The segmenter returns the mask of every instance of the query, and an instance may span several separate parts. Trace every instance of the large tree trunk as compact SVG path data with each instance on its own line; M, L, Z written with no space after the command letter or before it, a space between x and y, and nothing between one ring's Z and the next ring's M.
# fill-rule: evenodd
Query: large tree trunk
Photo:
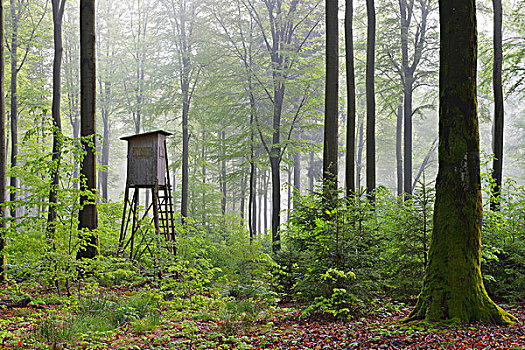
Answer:
M366 81L366 96L367 112L366 135L366 180L367 194L372 202L374 199L374 193L376 185L375 135L375 86L374 82L375 72L375 52L376 18L374 0L367 0L367 16L368 20L367 33L367 48Z
M425 319L429 321L450 320L469 322L480 321L502 324L516 322L515 318L494 304L485 291L480 267L481 248L482 201L481 192L479 142L476 89L477 39L475 0L440 0L440 75L439 168L436 184L436 196L434 214L434 224L429 253L429 259L425 274L423 285L417 304L408 319Z
M63 47L62 38L62 25L65 2L65 0L52 0L53 21L54 29L54 50L53 73L53 94L52 107L53 129L52 164L50 178L51 176L51 185L49 195L48 228L47 227L48 238L53 239L55 235L55 226L57 218L58 191L59 181L62 135L61 117L60 113L61 95L61 71Z
M494 186L491 192L491 210L499 210L502 181L503 157L504 116L504 104L502 82L502 65L503 61L502 40L502 7L501 0L493 0L494 16L494 36L493 40L494 52L493 75L494 105L495 110L494 115L494 136L493 147L494 155L492 176L494 180Z
M347 147L346 160L346 171L345 175L346 179L346 196L348 197L355 192L355 146L356 124L356 94L355 79L354 56L353 29L353 0L346 0L345 19L344 27L345 29L345 44L346 62L348 111L347 112L347 136L346 143Z
M7 183L6 168L7 157L6 140L6 125L5 90L4 86L5 80L5 54L4 45L0 45L0 233L0 280L6 280L6 275L5 271L6 263L6 256L3 252L6 242L5 229L7 228L6 217L7 215L5 206L4 206L7 201ZM4 38L4 6L3 2L0 2L0 38Z
M11 49L11 93L10 108L11 130L11 168L17 166L18 146L18 103L17 99L18 97L17 90L18 84L17 82L19 69L18 64L18 49L19 45L18 40L18 33L19 15L17 12L17 0L10 0L10 10L12 22ZM10 185L12 188L10 191L10 201L15 203L16 199L17 180L16 176L10 176ZM12 217L17 217L16 206L13 205L10 213Z
M326 70L325 93L324 145L323 148L323 186L324 198L330 207L335 206L338 177L338 81L339 77L338 46L338 0L326 0Z
M79 214L79 230L85 230L82 236L86 244L81 247L77 254L77 259L88 258L94 258L99 253L99 243L96 231L98 224L96 201L97 172L96 167L96 148L95 144L96 130L96 71L95 30L95 0L80 0L80 35L81 51L80 55L81 69L81 125L80 132L83 139L84 149L86 153L82 161L81 170L82 181L81 190L88 192L89 196L85 195L81 196L80 201L81 208Z
M402 137L403 115L403 108L400 103L397 113L396 132L396 158L397 180L397 193L398 197L403 195L403 167L402 144Z

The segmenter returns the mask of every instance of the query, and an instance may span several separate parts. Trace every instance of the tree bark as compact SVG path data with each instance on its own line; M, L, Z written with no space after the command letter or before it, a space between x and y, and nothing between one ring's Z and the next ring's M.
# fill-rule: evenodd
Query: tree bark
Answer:
M266 234L268 230L268 195L269 179L267 173L265 169L264 176L264 207L263 211L264 225L264 231L262 231Z
M53 21L54 31L54 50L53 73L53 92L52 107L53 129L52 164L50 176L51 180L49 196L48 222L47 233L49 239L54 239L55 233L55 226L57 218L58 190L59 184L60 164L62 141L62 127L60 110L61 98L61 72L63 48L62 33L62 26L65 0L52 0Z
M244 226L245 220L245 209L246 189L246 184L247 180L246 179L246 175L243 175L241 182L241 191L240 210L241 226Z
M402 74L403 97L404 135L404 153L403 157L404 165L404 174L403 178L404 182L403 190L407 197L408 198L412 193L412 135L412 95L413 75L409 67L408 56L408 35L413 13L413 1L407 7L407 0L399 0L400 9L401 33Z
M301 193L301 152L296 152L294 158L294 162L293 166L294 172L294 176L293 174L294 179L293 188L294 186L293 201L293 207L296 208L296 206L297 200Z
M494 137L493 148L494 154L492 175L494 183L491 193L491 201L490 206L493 211L499 210L500 206L500 200L502 181L503 159L504 120L504 105L502 81L502 66L503 60L502 37L502 5L501 0L493 0L494 16L494 36L493 40L494 52L493 75L494 105Z
M82 179L81 190L88 193L81 195L80 202L81 208L79 214L79 230L84 231L81 236L86 243L78 250L77 259L87 258L91 259L99 254L99 243L96 231L98 227L98 220L96 202L96 192L97 180L95 139L96 135L96 76L95 25L95 0L80 0L80 35L81 51L80 55L81 69L81 135L85 153L81 166L81 175Z
M355 78L354 55L353 26L353 0L346 0L345 19L344 27L345 29L345 43L346 63L347 85L347 97L348 101L347 112L347 136L346 143L347 147L346 158L346 171L345 175L346 181L346 197L349 197L356 192L355 181L355 146L356 124L356 95Z
M226 166L225 143L225 131L223 130L221 133L222 152L221 157L222 155L221 166L221 183L220 181L222 197L221 200L221 212L223 217L225 217L226 213L226 204L227 194L226 171ZM223 127L224 128L224 124Z
M323 198L327 201L327 205L331 208L335 206L338 177L338 90L339 68L338 29L338 0L326 0L326 70L325 93L324 145L323 148L323 190L324 194Z
M0 280L6 280L6 255L2 252L6 244L6 237L5 233L7 226L6 218L7 216L7 211L5 206L7 201L7 185L6 164L7 160L6 133L6 117L5 94L5 90L4 86L5 82L5 54L4 45L0 45ZM4 6L3 2L0 2L0 38L4 38L5 33L4 26Z
M404 133L404 155L403 159L404 163L404 184L403 189L407 199L412 195L412 179L413 163L412 158L413 148L412 144L413 96L416 70L421 59L424 47L426 43L427 22L427 18L430 12L430 0L425 0L419 1L421 8L421 18L417 24L417 30L413 46L413 56L409 63L409 51L408 47L409 39L409 32L414 16L414 1L399 0L400 12L401 36L401 49L402 63L400 72L404 98L403 99Z
M313 150L309 152L309 160L308 179L308 190L311 194L314 190L314 181L315 163L314 165L315 159L315 154Z
M374 193L376 185L375 135L375 85L374 81L375 73L375 52L376 18L374 0L367 0L367 16L368 20L367 33L366 83L367 122L366 129L366 140L367 144L366 155L366 179L367 193L371 201L374 202Z
M11 91L10 108L11 130L11 168L17 167L18 145L18 92L17 94L19 66L18 65L18 49L19 45L18 40L18 35L19 15L17 12L17 0L10 0L10 10L12 22L11 49ZM10 185L12 188L10 191L10 201L14 203L17 197L16 192L18 182L16 176L10 176ZM13 205L11 209L11 217L17 217L16 206Z
M397 193L399 197L403 195L403 166L402 143L402 139L403 117L403 108L401 103L398 108L397 114L396 131L396 161L397 167L396 165L397 171Z
M440 0L440 71L439 168L436 183L436 196L434 214L434 224L429 251L429 258L422 289L415 308L408 319L425 319L429 321L451 320L455 321L472 322L479 321L506 324L516 322L515 318L500 308L489 298L484 287L481 272L481 240L482 206L476 88L477 42L476 14L475 0Z
M356 189L361 192L361 171L363 167L363 161L362 156L364 148L364 126L365 122L364 120L359 123L359 135L358 133L359 139L358 144L356 168Z
M103 133L102 155L101 162L102 170L100 171L101 183L100 189L102 198L104 202L108 202L108 192L109 158L111 138L111 130L109 105L110 101L109 100L111 93L111 82L106 81L104 85L104 103L105 105L102 109Z

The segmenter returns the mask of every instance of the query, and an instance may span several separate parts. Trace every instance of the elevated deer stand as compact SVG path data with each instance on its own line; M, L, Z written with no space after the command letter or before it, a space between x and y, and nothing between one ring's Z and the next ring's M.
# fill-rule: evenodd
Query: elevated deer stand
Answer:
M167 242L167 247L170 253L176 255L174 222L173 209L173 201L169 174L166 141L166 137L173 134L162 130L120 138L128 142L127 174L124 203L119 244L119 252L125 252L129 247L129 259L134 260L139 259L147 251L153 256L152 244L157 240L157 244L161 247L161 237ZM144 210L140 210L140 189L151 190L152 201ZM148 237L147 233L153 225L156 234L154 238ZM152 209L154 217L147 216ZM127 233L130 225L131 227L129 237Z

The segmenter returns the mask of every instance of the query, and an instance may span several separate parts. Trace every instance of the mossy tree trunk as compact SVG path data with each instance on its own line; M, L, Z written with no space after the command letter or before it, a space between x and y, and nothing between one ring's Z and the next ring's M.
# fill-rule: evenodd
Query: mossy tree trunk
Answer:
M481 244L482 205L480 177L479 136L477 113L476 80L477 39L475 0L439 0L441 35L440 69L439 168L436 184L436 197L434 213L434 227L429 252L429 258L422 289L416 306L407 320L424 319L431 321L449 320L468 322L479 321L505 324L515 322L515 318L501 309L489 298L484 287L480 268Z

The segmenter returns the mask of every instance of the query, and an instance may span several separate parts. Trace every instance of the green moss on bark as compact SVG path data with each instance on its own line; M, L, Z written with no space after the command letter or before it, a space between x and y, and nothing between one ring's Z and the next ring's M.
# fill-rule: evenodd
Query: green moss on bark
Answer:
M440 0L441 46L440 58L441 62L440 73L439 169L436 184L436 199L434 211L434 225L429 252L429 258L422 289L416 306L407 320L424 319L428 321L451 320L457 322L469 322L480 321L501 324L508 324L516 322L516 318L503 310L492 301L484 288L481 271L481 240L482 206L479 151L479 136L477 116L476 85L477 36L474 0Z

